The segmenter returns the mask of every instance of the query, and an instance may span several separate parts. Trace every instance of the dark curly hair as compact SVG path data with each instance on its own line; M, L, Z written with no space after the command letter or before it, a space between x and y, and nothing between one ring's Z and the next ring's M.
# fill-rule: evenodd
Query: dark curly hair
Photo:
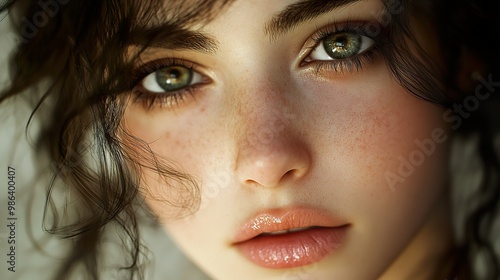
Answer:
M44 124L37 141L38 151L47 152L54 164L53 188L60 179L68 190L79 198L72 206L74 214L68 219L57 213L52 196L52 188L48 191L44 225L48 232L74 240L74 246L65 262L56 275L56 279L66 279L82 264L91 279L99 278L99 258L103 232L108 225L117 225L125 234L124 244L131 256L123 266L130 278L143 278L141 263L144 249L140 243L137 209L141 207L141 169L152 169L162 175L166 185L171 186L173 196L165 201L181 209L173 215L186 215L196 210L199 202L199 192L196 180L152 152L147 144L127 133L119 124L123 113L122 96L133 88L134 84L130 79L136 60L147 47L170 42L182 43L186 36L198 36L183 29L197 22L208 22L233 1L227 0L168 1L142 0L76 1L64 0L31 1L25 0L7 0L0 7L0 11L10 11L10 19L19 35L19 42L11 57L10 71L12 83L0 94L0 103L19 94L37 101L32 117L43 103L49 105L49 119ZM478 81L464 75L464 69L470 69L478 79L500 79L500 2L487 0L437 0L433 1L397 0L384 0L387 7L399 6L403 12L392 15L388 30L387 40L382 42L381 50L394 76L401 85L416 96L450 109L475 94ZM471 135L479 135L479 156L483 165L480 188L470 197L473 209L466 209L466 221L463 227L464 239L456 254L456 271L465 271L467 278L474 279L472 264L478 255L483 255L486 262L486 279L500 279L500 265L498 255L493 246L492 228L499 211L500 189L500 152L495 146L494 140L500 133L500 91L497 87L485 103L457 127L456 134L465 138ZM445 63L444 67L437 65L420 48L417 56L411 53L409 44L418 44L408 23L411 16L433 23ZM37 95L26 90L48 83L42 95ZM140 46L136 53L129 52L130 46ZM211 48L209 44L193 47L201 49ZM172 180L183 184L171 184Z

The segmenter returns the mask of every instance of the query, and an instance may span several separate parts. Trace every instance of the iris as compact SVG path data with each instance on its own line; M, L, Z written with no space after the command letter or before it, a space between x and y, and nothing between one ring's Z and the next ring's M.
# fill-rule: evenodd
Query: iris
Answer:
M326 38L323 42L323 46L326 52L331 58L336 59L345 59L353 56L359 53L362 47L363 39L362 41L362 36L353 34L345 33L340 33L338 34L334 34Z
M164 68L157 71L155 77L157 82L160 87L166 91L175 91L186 87L190 85L192 81L193 77L193 70L182 66L172 66Z

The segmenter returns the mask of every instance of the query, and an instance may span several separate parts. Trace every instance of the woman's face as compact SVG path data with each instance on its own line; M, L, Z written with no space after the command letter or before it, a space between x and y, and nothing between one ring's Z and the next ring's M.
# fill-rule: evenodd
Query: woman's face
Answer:
M122 125L132 134L147 142L153 151L200 182L201 204L197 212L183 219L172 218L173 206L167 204L169 189L181 184L174 182L169 186L153 171L144 170L145 200L181 249L214 279L375 279L385 271L412 241L442 201L447 169L447 134L441 108L412 96L394 80L375 42L384 33L373 31L388 24L377 20L385 11L382 1L257 1L233 2L208 24L192 26L192 30L202 33L185 40L199 40L196 47L162 48L150 49L143 54L143 62L158 61L146 69L156 72L146 77L128 103Z

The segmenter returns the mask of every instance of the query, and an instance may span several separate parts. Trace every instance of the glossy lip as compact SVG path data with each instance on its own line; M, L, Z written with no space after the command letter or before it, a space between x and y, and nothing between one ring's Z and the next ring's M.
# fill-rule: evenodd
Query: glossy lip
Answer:
M241 243L254 238L264 233L269 233L298 228L317 227L337 227L346 226L347 223L334 217L325 211L308 207L289 207L291 208L276 209L260 212L247 222L241 226L234 239L233 244Z
M243 225L235 236L233 244L245 258L257 265L265 268L278 269L299 267L312 264L321 261L338 249L341 245L346 234L349 224L335 218L323 211L316 209L304 207L295 207L293 208L271 210L260 213ZM286 230L293 230L291 233Z

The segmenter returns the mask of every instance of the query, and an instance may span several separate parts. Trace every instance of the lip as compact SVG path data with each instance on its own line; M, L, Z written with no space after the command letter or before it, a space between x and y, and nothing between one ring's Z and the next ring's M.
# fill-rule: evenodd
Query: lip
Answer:
M349 225L343 221L336 218L324 211L307 207L294 207L290 208L269 210L259 213L241 226L234 239L233 245L238 248L241 254L256 265L267 268L290 268L303 266L321 261L338 249L341 245ZM298 229L291 232L283 231Z

